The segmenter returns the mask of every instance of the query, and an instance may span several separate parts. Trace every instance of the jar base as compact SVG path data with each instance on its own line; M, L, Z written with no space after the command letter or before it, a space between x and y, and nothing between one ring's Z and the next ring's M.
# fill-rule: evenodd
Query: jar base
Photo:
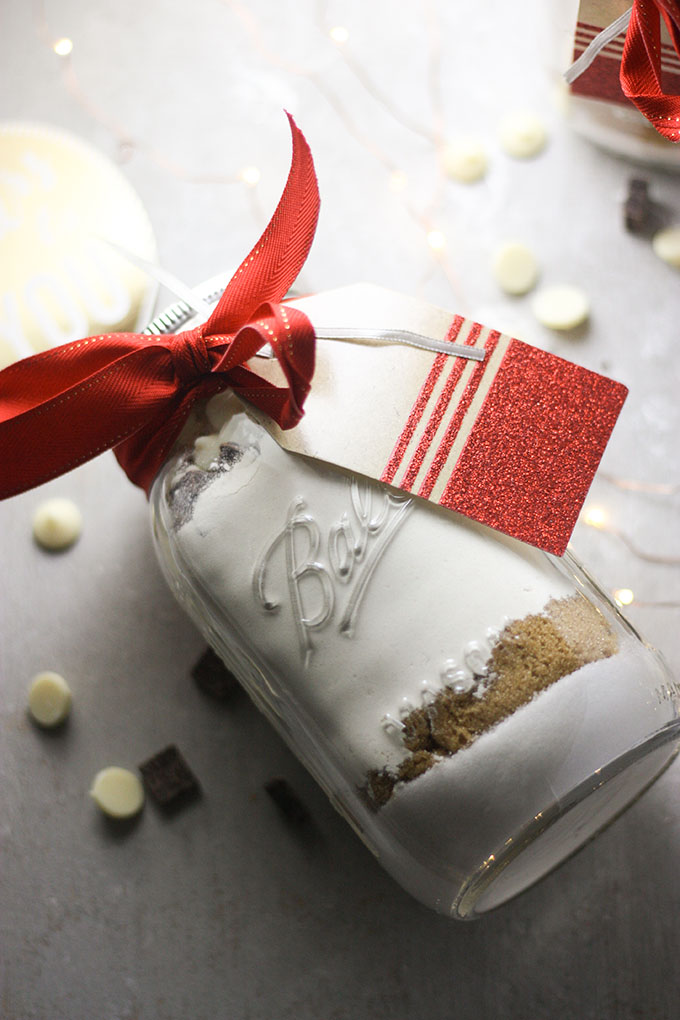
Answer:
M676 720L642 743L608 764L572 790L571 794L550 805L536 815L532 822L511 838L495 853L490 855L477 872L465 885L451 907L451 917L471 920L507 902L547 875L574 854L617 818L641 796L674 760L680 749L680 720Z
M676 173L680 172L680 146L665 139L653 128L635 108L579 96L568 95L568 118L574 131L608 153L636 164L658 168Z

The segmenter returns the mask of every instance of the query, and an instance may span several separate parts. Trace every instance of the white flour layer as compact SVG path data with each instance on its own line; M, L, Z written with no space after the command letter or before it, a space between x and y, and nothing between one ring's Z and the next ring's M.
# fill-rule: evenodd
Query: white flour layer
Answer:
M575 787L591 778L593 790L597 784L597 772L634 747L642 734L652 734L669 719L669 706L650 690L650 663L638 641L624 636L617 655L584 666L551 686L462 751L440 762L412 783L398 784L393 795L380 812L381 823L395 839L422 863L455 882L465 879L490 853L504 850L505 841L540 812L569 803ZM631 771L628 790L619 791L619 810L663 765L656 757L651 757L646 777ZM592 819L582 819L580 825L592 825L591 833L608 819L607 806L601 799ZM587 838L573 823L573 850ZM672 753L666 746L658 753L664 761ZM660 683L664 675L659 663L657 671ZM569 851L561 852L552 863Z

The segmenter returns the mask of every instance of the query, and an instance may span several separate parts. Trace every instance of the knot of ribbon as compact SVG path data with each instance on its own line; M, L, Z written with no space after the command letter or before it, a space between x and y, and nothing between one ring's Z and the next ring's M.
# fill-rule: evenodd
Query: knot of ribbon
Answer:
M281 199L264 233L235 273L207 321L186 332L159 337L133 333L114 333L85 338L23 359L0 372L0 498L11 497L68 471L111 447L129 478L147 492L195 403L229 387L273 418L285 430L300 421L314 370L315 332L305 313L281 303L303 265L313 241L320 204L317 182L310 148L289 114L293 145L291 167ZM245 365L266 342L271 345L288 385L276 386Z
M211 366L208 347L204 339L202 325L194 329L176 334L170 350L174 369L180 384L184 386L190 386L204 375L211 371Z

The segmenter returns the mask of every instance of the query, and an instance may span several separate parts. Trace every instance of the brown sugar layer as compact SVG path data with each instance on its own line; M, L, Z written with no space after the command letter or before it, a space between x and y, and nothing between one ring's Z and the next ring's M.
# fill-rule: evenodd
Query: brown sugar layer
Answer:
M383 769L369 771L365 791L369 800L376 808L390 800L396 783L413 781L443 757L450 756L469 745L479 736L509 716L555 682L589 663L614 656L618 647L616 636L599 610L580 594L561 600L552 600L543 612L510 622L500 634L474 687L463 694L447 686L428 705L411 711L403 720L402 740L408 753L396 770Z

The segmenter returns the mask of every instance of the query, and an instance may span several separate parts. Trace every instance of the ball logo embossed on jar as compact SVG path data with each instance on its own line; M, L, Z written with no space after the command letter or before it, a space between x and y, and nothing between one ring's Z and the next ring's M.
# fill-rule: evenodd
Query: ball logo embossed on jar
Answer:
M340 600L340 585L348 585L348 591L337 626L340 633L349 637L353 635L360 607L367 588L382 556L411 509L411 500L389 492L376 496L367 483L352 479L349 488L352 513L343 512L338 522L330 527L327 541L328 563L320 562L321 530L302 496L295 500L282 529L267 546L255 566L253 581L255 597L265 611L273 613L280 609L282 596L271 595L270 579L273 575L285 573L289 604L297 630L303 662L307 665L314 649L311 632L330 624ZM312 586L316 588L315 594L309 593Z

